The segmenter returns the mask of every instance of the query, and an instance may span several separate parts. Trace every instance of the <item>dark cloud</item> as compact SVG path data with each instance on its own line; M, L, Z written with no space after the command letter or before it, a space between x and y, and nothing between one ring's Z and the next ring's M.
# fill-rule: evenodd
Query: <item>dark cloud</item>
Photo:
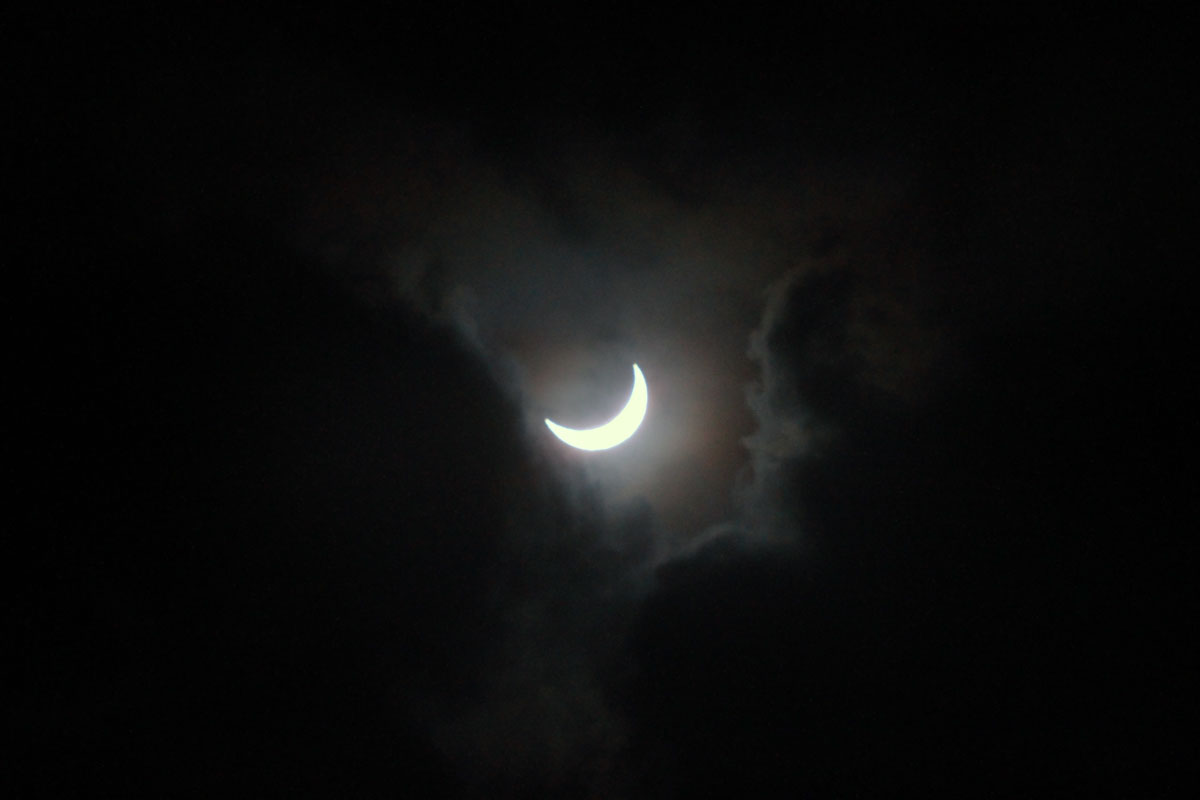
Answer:
M54 769L34 776L52 792L136 783L169 791L373 791L398 784L438 794L492 783L558 787L600 770L604 782L623 735L603 692L601 667L618 653L619 615L631 601L628 571L649 556L647 513L634 507L612 519L585 490L572 496L526 440L519 409L456 331L397 308L372 313L264 232L222 222L189 236L187 249L126 250L91 241L87 265L44 301L57 317L55 344L38 349L36 366L49 369L24 412L37 422L24 451L22 491L32 500L24 522L35 556L26 563L21 713L29 744L62 752ZM117 269L102 286L82 273Z
M709 544L660 568L656 590L642 607L634 641L641 670L631 706L644 769L661 791L686 796L732 793L882 794L917 786L957 794L1021 794L1056 786L1102 794L1178 791L1176 761L1168 754L1172 721L1190 713L1182 649L1191 636L1178 612L1194 550L1181 533L1171 497L1181 486L1173 467L1147 455L1148 441L1171 442L1181 409L1166 357L1179 311L1161 295L1146 315L1148 285L1130 286L1123 273L1140 258L1111 240L1161 216L1116 211L1098 196L1088 154L1036 169L1010 150L994 156L1013 170L1002 180L988 167L955 161L962 181L987 199L961 208L941 199L939 217L901 213L907 236L849 236L775 284L750 349L762 376L750 398L758 429L746 441L752 461L738 518L711 531ZM1147 185L1137 166L1113 165L1107 192L1135 192ZM892 224L883 215L867 226L877 231Z

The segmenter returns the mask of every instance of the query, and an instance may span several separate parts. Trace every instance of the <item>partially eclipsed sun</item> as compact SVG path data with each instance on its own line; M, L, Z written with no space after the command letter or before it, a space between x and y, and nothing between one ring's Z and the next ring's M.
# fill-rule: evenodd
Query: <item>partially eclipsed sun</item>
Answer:
M645 416L648 404L648 389L643 375L637 364L633 364L634 382L632 393L625 407L610 421L600 426L588 429L574 429L561 426L547 418L545 422L552 433L563 442L575 448L591 451L605 450L616 446L627 440L637 431Z

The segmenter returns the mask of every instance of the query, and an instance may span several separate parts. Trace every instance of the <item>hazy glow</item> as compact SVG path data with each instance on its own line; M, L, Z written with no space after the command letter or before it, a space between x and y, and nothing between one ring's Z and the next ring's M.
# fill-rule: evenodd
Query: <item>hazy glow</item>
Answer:
M648 404L648 389L643 375L637 364L633 364L634 384L630 398L626 405L612 420L598 427L581 430L564 427L547 418L545 422L552 433L563 442L578 449L593 451L609 449L629 439L637 430L644 418Z

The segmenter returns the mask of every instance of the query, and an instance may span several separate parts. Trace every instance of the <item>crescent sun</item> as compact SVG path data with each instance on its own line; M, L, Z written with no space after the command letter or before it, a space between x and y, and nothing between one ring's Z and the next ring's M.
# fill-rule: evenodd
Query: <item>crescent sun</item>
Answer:
M645 416L648 404L648 390L646 382L638 364L633 364L634 383L631 395L624 408L608 422L590 429L573 429L562 426L547 418L544 423L558 439L575 448L590 451L606 450L620 444L628 439L637 431Z

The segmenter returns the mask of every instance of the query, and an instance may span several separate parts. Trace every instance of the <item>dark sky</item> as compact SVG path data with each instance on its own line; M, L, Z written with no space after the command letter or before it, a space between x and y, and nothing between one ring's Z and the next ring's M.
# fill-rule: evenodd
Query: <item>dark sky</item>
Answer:
M583 798L945 796L1185 796L1196 743L1195 545L1191 295L1194 132L1186 125L1182 30L1174 21L980 12L953 19L812 7L764 17L740 8L491 10L441 4L377 10L225 14L43 15L20 26L10 158L24 204L10 252L15 493L12 705L20 731L14 796ZM651 409L638 435L613 451L580 454L549 437L543 417L583 428L611 416L627 396L630 362L645 370Z

